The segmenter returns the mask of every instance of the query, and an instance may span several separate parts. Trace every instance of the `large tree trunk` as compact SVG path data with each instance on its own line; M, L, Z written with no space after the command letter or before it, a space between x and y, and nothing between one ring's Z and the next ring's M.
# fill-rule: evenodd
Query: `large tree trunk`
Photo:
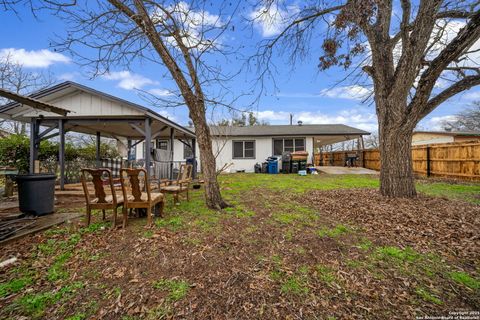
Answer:
M416 195L415 184L412 166L411 139L412 138L413 128L404 126L393 126L387 120L388 126L380 124L379 132L380 146L380 159L381 163L380 178L380 190L382 195L393 197L412 197ZM379 123L385 123L383 120Z
M206 205L212 209L221 209L229 206L223 199L220 192L220 188L217 179L215 157L213 153L211 134L205 117L204 106L199 103L193 107L189 106L190 116L195 127L195 132L200 151L200 158L201 166L205 183L205 189Z

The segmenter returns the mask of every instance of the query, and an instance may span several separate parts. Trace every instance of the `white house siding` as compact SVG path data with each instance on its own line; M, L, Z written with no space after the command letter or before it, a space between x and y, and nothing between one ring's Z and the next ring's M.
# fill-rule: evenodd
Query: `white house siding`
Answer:
M65 109L70 110L69 116L96 115L102 116L115 115L141 115L141 112L123 104L112 101L108 99L96 96L86 92L76 92L57 98L48 102ZM27 114L24 116L33 116L38 115L39 111L33 111ZM55 114L40 112L46 116L59 116Z
M255 164L264 162L273 152L273 141L274 137L250 137L247 136L243 137L235 137L226 139L222 138L213 138L213 148L214 154L218 154L216 161L217 169L221 169L226 165L233 163L233 165L228 168L227 172L235 172L240 170L244 170L247 172L253 172ZM246 141L255 141L255 159L233 159L233 140ZM183 161L183 144L179 141L175 141L174 160L179 161ZM309 154L309 159L311 158L311 154L313 151L313 137L305 137L305 142L306 150ZM199 147L197 143L196 148L197 152L198 165L200 169ZM286 136L281 138L300 138L298 137L290 137Z
M229 167L227 171L232 173L240 170L244 170L247 172L253 172L255 164L264 162L273 152L273 141L274 137L247 137L237 137L225 139L223 138L213 138L213 150L214 154L218 154L216 161L217 169L221 169L226 165L233 163L233 165ZM255 159L233 159L233 140L246 141L255 141ZM178 140L174 140L174 161L184 161L184 146L182 142ZM309 161L310 163L313 150L313 137L308 135L305 139L306 150L309 154ZM136 159L143 159L143 143L141 143L136 146ZM198 168L200 171L200 157L198 143L196 146L197 154ZM303 138L303 136L286 136L278 138Z

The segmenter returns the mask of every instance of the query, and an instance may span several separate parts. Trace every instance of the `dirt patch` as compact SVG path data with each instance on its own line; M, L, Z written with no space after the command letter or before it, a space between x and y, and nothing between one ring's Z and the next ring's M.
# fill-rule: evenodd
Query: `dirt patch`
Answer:
M353 190L315 192L299 196L287 192L257 188L231 197L236 203L237 211L210 212L204 207L201 192L192 192L192 202L187 211L167 206L165 217L155 219L159 223L152 229L145 228L146 219L131 219L126 230L109 230L106 226L78 229L76 225L24 238L1 251L0 260L16 254L20 263L0 271L0 283L8 283L19 277L27 284L18 291L7 287L7 294L0 298L0 317L35 318L30 308L37 306L34 302L46 302L39 319L64 319L75 315L79 319L327 319L411 319L418 315L447 314L447 310L474 309L479 301L477 292L457 284L440 272L425 273L423 259L392 262L376 256L376 249L367 244L364 238L383 244L411 247L421 251L435 250L449 257L453 266L470 265L478 256L478 240L475 236L479 220L472 220L471 215L478 207L449 200L426 198L399 201L381 200L374 190ZM406 232L407 226L429 222L427 218L419 221L413 213L433 214L452 204L468 216L449 215L447 219L462 220L461 224L446 221L427 225L431 233L414 236L422 227ZM445 232L457 231L457 235L450 235L453 246L441 240L437 242L430 240L440 236L434 229L439 227ZM451 252L461 246L466 246L465 254ZM398 212L396 219L388 215L394 209ZM470 236L466 226L475 226ZM369 211L378 212L378 216L370 216ZM439 219L446 219L446 215L438 214Z
M378 190L368 189L346 189L342 190L318 191L310 192L307 196L298 198L298 201L309 205L333 219L345 223L353 224L363 229L370 237L384 244L397 245L401 247L411 247L422 252L434 251L440 253L445 259L461 260L474 269L480 258L480 206L474 204L437 197L419 196L413 199L397 199L382 197Z

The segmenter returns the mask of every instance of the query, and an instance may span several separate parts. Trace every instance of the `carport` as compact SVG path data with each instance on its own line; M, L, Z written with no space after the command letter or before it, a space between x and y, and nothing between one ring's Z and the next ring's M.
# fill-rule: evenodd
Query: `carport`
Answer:
M59 150L60 188L64 190L65 178L65 132L77 132L96 136L96 156L97 166L100 166L100 143L101 137L113 138L119 141L127 139L127 152L130 156L133 147L142 142L149 142L159 139L169 139L170 149L173 160L174 138L191 147L194 157L196 156L195 145L195 136L193 132L150 109L74 82L68 81L31 94L27 97L4 90L0 90L0 95L14 101L0 107L0 118L30 123L30 172L35 174L35 164L38 157L39 146L41 141L55 137L59 137ZM151 151L151 143L145 143L144 157L147 174L150 175ZM170 166L173 170L173 161Z

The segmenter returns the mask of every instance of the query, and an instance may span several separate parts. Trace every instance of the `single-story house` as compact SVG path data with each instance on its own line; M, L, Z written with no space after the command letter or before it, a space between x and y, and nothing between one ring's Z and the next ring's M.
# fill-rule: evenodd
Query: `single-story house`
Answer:
M210 126L213 140L213 150L216 157L217 170L228 167L227 172L234 172L238 171L253 172L255 164L264 162L267 157L274 155L280 156L285 151L307 151L309 155L308 162L312 164L314 153L322 146L354 139L360 139L364 136L371 133L342 124L296 124L294 125L267 125L245 126ZM191 156L191 151L189 145L179 141L174 141L174 161L183 161ZM169 150L168 140L157 140L151 144L156 144L155 148ZM140 159L144 153L144 143L137 145L136 159ZM197 144L196 150L200 151Z
M476 141L480 141L480 131L414 131L412 138L412 145L422 145L431 144L448 143L455 142Z

